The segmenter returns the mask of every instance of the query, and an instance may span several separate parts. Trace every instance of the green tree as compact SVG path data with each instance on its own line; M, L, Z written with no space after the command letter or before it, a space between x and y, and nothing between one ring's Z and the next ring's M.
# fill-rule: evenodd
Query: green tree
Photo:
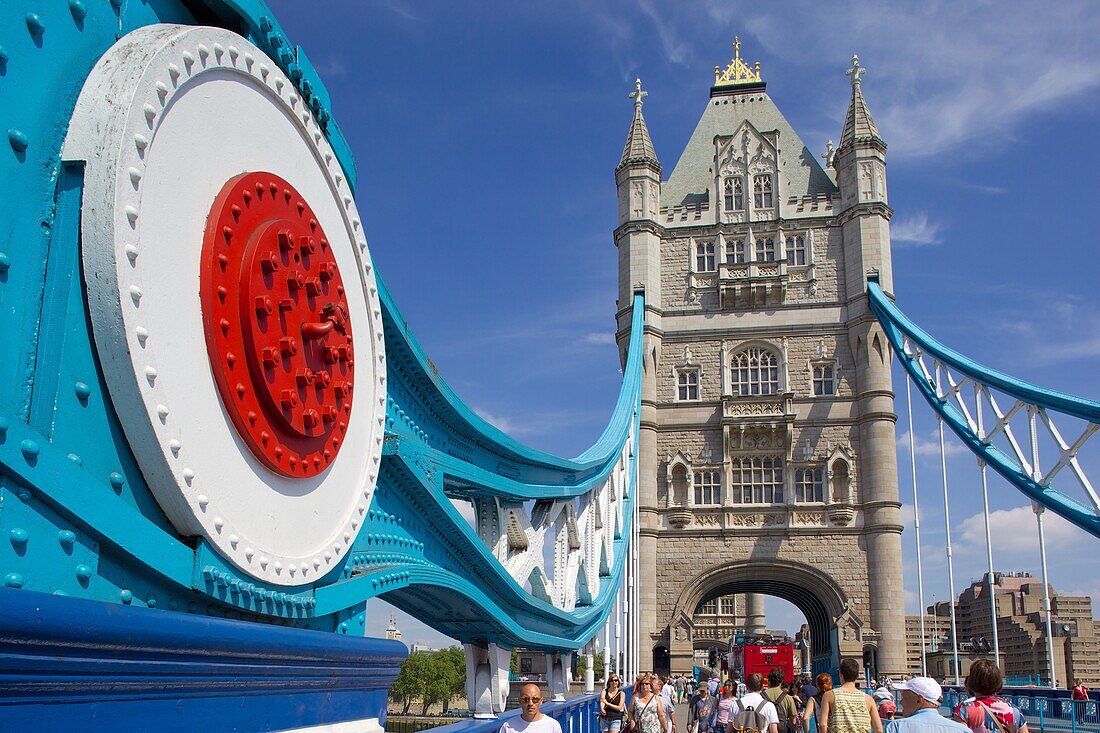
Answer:
M399 701L403 704L402 714L408 714L413 701L418 698L422 699L427 685L432 676L432 670L431 655L424 652L413 652L402 663L398 676L391 685L389 692L389 698Z

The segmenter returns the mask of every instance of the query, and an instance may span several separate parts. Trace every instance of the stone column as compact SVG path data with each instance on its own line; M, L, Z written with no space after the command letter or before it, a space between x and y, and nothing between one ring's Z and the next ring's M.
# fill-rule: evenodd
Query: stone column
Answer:
M745 595L746 601L746 631L749 633L763 633L766 629L766 623L764 603L764 595L756 593L750 593Z

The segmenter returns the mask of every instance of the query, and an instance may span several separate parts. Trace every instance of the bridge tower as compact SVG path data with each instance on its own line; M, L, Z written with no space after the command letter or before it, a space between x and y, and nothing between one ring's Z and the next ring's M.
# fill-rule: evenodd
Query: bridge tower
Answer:
M744 594L745 600L722 607L744 608L746 626L763 627L763 594L794 602L808 618L815 672L832 668L842 656L862 657L883 674L905 670L899 510L889 346L866 305L864 282L872 273L891 291L889 224L885 179L885 147L860 90L864 69L853 58L851 98L839 149L828 148L822 168L769 96L758 65L744 62L736 39L731 63L718 68L702 117L673 170L665 179L642 114L643 91L636 81L633 121L616 175L619 221L614 237L619 253L619 341L625 349L631 294L645 290L646 355L639 443L640 529L640 646L653 652L641 666L689 673L696 651L715 646L714 631L698 624L699 607L717 598Z

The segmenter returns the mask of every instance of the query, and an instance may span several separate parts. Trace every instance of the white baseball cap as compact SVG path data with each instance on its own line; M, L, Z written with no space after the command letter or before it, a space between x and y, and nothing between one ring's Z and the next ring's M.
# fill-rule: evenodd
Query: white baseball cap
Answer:
M940 703L943 695L941 685L933 679L928 677L913 677L907 681L895 682L893 685L894 689L905 690L909 690L924 699L934 703Z
M872 697L877 701L888 700L892 700L893 696L892 692L884 686L880 686L872 693Z

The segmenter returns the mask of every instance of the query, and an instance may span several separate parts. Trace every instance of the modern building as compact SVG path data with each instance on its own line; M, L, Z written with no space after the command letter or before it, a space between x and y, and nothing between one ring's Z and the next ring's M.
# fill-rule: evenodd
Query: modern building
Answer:
M642 83L634 85L634 116L616 175L619 223L614 235L619 254L618 340L625 359L633 294L645 294L645 362L639 452L641 645L652 649L653 670L690 673L696 649L712 645L716 631L700 610L717 600L744 593L748 616L763 615L763 593L788 599L809 621L814 670L834 669L841 656L864 656L881 672L899 674L906 669L894 411L889 347L864 297L867 278L877 278L887 293L893 291L884 144L860 88L864 70L853 56L847 114L837 147L817 156L807 148L767 91L760 67L743 61L736 39L732 61L717 68L697 126L670 173L661 164L644 118Z
M992 589L995 604L1002 670L1009 680L1038 676L1049 681L1050 673L1042 582L1026 572L995 573L991 590L988 573L962 591L955 605L960 655L960 675L965 675L970 660L992 656L992 617L989 594ZM1100 685L1100 634L1093 616L1091 597L1062 595L1050 587L1055 681L1062 688L1075 679L1081 679L1090 687ZM929 607L925 618L929 653L929 671L936 676L945 677L953 676L953 651L950 634L950 603L941 602ZM906 616L906 647L910 673L918 672L920 656L919 616Z

